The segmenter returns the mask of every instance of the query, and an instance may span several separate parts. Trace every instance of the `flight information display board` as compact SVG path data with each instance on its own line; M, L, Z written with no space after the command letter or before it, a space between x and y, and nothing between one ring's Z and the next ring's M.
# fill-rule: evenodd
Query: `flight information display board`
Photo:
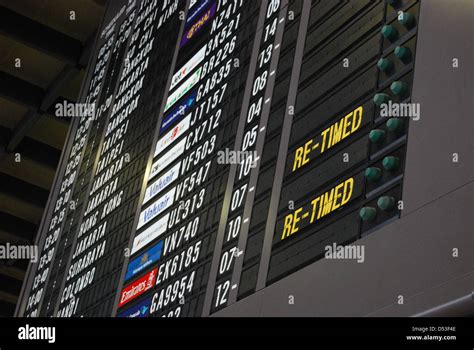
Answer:
M404 163L409 119L397 113L397 108L410 105L419 5L417 0L381 1L253 0L124 0L109 2L79 101L94 105L95 116L74 119L37 240L42 253L38 263L30 267L21 298L20 316L90 317L95 316L142 317L206 317L325 257L326 247L347 245L400 217Z

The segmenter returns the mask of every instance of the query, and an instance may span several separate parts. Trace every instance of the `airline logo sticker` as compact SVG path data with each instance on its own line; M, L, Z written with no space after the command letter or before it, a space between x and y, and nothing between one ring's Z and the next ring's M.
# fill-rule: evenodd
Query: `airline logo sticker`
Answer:
M125 281L131 278L151 265L160 259L162 255L163 247L163 241L160 241L158 244L149 249L133 260L129 263L126 274Z
M132 247L131 253L132 255L140 250L155 239L162 235L166 231L168 223L169 218L169 214L168 213L151 226L135 237Z
M162 133L168 129L175 121L178 121L186 115L194 105L197 97L197 91L194 91L186 98L181 102L168 114L163 118L162 125L160 129L160 133Z
M189 115L184 119L158 141L155 150L154 157L158 156L160 153L173 143L187 131L189 130L191 115Z
M188 92L199 82L202 69L203 68L199 68L196 72L191 75L185 82L176 89L176 91L171 94L168 98L165 107L165 112L170 108L177 102Z
M157 274L157 267L139 279L130 284L123 289L121 295L118 307L121 307L132 300L149 290L154 286L156 280Z
M206 45L204 45L188 62L175 73L172 79L170 90L174 89L180 82L204 60L205 56L206 49Z
M210 4L210 0L204 0L200 2L199 6L194 9L193 11L189 11L188 16L186 22L186 26L188 25L195 20L198 15L201 14L204 9ZM191 9L197 1L198 0L194 0L194 2L190 8Z
M160 214L167 209L173 204L176 190L176 188L172 188L171 190L161 197L149 207L144 210L140 215L139 221L137 229L139 229L148 223L155 218Z
M183 139L160 158L152 164L152 167L148 178L149 180L158 174L170 164L185 152L186 139Z
M117 317L122 318L139 318L146 317L149 315L151 302L151 297L148 297L148 298L142 301L129 309L128 310L117 315Z
M188 42L214 17L216 10L216 4L214 3L208 10L204 12L200 18L192 25L191 25L189 29L187 29L183 36L180 44L180 48L181 48Z
M145 195L143 203L147 203L147 202L169 186L178 178L180 169L181 162L179 162L152 184L146 189Z

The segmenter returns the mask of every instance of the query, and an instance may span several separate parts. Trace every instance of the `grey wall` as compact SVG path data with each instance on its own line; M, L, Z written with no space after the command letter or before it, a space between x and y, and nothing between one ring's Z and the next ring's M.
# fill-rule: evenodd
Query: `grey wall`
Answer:
M421 5L412 100L421 104L421 120L410 123L403 195L405 207L400 218L356 242L365 246L366 261L362 265L350 260L321 260L234 304L214 316L412 316L464 297L463 306L455 311L457 315L474 314L474 301L466 296L471 294L474 286L474 225L472 219L474 212L473 123L472 44L474 2L470 0L422 0ZM452 68L452 58L459 58L459 68ZM459 153L459 163L452 163L453 153ZM453 258L453 248L459 248L459 257ZM404 305L397 304L399 294L404 297ZM294 305L289 305L289 296L294 296Z

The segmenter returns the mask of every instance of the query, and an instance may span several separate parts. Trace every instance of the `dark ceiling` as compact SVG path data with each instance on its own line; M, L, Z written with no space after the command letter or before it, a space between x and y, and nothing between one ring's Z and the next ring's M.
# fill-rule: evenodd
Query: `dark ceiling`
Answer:
M0 0L0 244L33 244L41 220L69 126L69 119L54 117L54 105L65 100L76 102L97 29L104 13L105 0ZM12 316L26 271L28 260L0 260L0 316ZM71 11L74 11L75 20L71 20ZM22 161L16 162L18 153Z

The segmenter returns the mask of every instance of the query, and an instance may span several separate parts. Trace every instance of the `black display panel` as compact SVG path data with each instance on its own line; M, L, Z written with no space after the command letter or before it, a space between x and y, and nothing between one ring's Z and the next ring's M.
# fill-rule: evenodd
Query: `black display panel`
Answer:
M19 315L30 316L86 317L107 316L130 317L206 317L324 257L328 246L344 246L398 218L400 209L409 118L385 115L384 107L409 102L417 35L418 1L401 0L391 5L384 1L234 0L126 0L110 2L96 44L80 100L95 106L95 116L74 119L52 193L39 233L41 260L29 270Z

